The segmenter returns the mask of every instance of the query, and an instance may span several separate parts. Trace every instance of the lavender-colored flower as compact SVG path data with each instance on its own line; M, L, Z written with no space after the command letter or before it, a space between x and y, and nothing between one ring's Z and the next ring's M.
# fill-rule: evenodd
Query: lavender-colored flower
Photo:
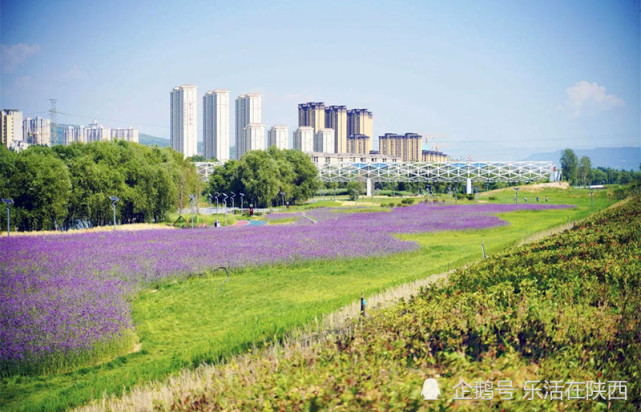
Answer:
M118 338L132 326L128 297L144 284L170 276L184 275L220 266L237 267L311 259L385 255L417 249L418 244L399 240L393 234L448 230L484 228L506 224L493 214L511 211L557 208L564 206L542 205L497 205L435 206L421 204L413 206L394 209L390 212L351 214L337 213L332 209L316 209L305 212L274 215L267 219L300 216L296 225L277 225L175 230L123 231L66 235L0 238L0 372L23 364L89 350L98 343Z

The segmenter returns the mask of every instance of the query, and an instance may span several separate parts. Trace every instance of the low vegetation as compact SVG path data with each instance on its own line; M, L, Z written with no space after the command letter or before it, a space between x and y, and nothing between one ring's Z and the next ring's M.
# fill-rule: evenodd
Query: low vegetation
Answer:
M474 410L633 410L641 404L641 229L641 199L637 198L580 223L573 228L533 244L517 248L456 272L443 284L422 289L418 295L386 309L376 311L345 329L316 337L311 343L299 342L273 346L244 356L224 366L202 368L196 374L178 380L163 393L171 395L168 402L155 401L156 408L182 411L203 410L308 410L315 409L368 410L415 410L424 408ZM427 403L420 394L424 379L437 378L441 392L440 399ZM145 398L139 393L122 401L115 400L112 406L143 407ZM470 385L467 393L457 392L463 382Z
M494 254L516 244L531 235L586 216L594 210L602 209L610 203L604 192L595 194L594 209L590 208L589 191L553 192L554 203L570 203L578 206L570 209L526 210L499 214L509 225L480 230L403 234L400 239L418 244L417 250L387 256L308 261L286 264L282 263L232 270L230 281L220 288L226 278L221 271L190 270L197 275L187 280L176 278L150 283L133 300L133 324L139 339L138 351L98 364L90 365L67 372L45 375L13 374L0 379L0 410L57 410L82 404L104 394L118 394L133 387L177 373L185 367L194 367L201 363L216 363L261 342L281 338L290 330L331 312L352 301L363 292L367 296L393 286L458 267L481 257L480 245L483 241L488 254ZM127 265L145 267L143 261L119 253L109 264ZM147 248L151 254L147 258L157 255L157 243L169 241L155 238ZM160 273L175 271L171 265L162 264L151 275L150 279ZM321 219L325 210L311 210L304 213ZM93 250L84 257L106 256L104 250ZM190 230L180 230L176 236L193 237ZM328 219L340 218L339 214L327 211ZM232 253L238 246L232 242L226 248ZM181 255L175 253L166 261L170 263ZM400 211L404 213L412 212L417 205ZM393 228L387 227L386 232L394 233ZM353 216L359 220L372 218ZM202 262L202 257L193 262Z

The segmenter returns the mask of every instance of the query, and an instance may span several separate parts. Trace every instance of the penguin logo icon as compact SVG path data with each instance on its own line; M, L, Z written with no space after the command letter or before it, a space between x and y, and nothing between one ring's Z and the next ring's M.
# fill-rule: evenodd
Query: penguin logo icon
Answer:
M425 400L437 400L440 395L440 390L436 379L432 378L427 378L424 382L422 389L421 394Z

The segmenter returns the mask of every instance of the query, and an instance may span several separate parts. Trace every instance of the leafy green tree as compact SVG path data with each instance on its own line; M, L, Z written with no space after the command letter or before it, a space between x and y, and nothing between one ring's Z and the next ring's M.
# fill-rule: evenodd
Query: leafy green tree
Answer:
M576 181L577 177L578 161L577 157L573 150L568 148L562 152L561 161L561 165L562 173L566 180L571 184Z
M239 162L237 169L238 177L245 191L246 197L249 201L256 199L258 206L266 207L273 203L281 187L280 175L278 162L274 159L265 151L250 151L245 154Z
M579 180L582 185L586 185L588 183L592 168L590 159L588 156L584 156L579 160L578 175Z
M215 197L217 193L228 193L233 192L237 193L242 192L243 188L238 178L237 169L239 162L233 159L226 162L220 167L215 168L210 176L205 195Z
M607 182L607 174L602 170L597 168L592 170L591 184L599 185Z
M16 195L10 182L10 178L15 174L15 165L17 156L15 152L10 151L5 146L0 144L0 198L12 198ZM0 204L0 226L1 230L7 230L7 221L4 217L5 208L4 204ZM11 224L15 227L16 213L11 213Z
M62 225L68 213L67 209L71 192L71 183L68 168L51 149L44 147L34 147L22 152L16 158L14 172L9 181L15 203L16 215L16 222L19 230L50 230Z
M356 181L352 181L347 184L348 195L350 200L358 200L359 197L363 190L362 183Z
M285 150L284 152L286 161L290 164L293 170L292 174L283 175L282 178L285 183L291 185L292 198L294 202L302 203L311 198L320 186L320 180L318 174L318 170L309 156L298 150Z

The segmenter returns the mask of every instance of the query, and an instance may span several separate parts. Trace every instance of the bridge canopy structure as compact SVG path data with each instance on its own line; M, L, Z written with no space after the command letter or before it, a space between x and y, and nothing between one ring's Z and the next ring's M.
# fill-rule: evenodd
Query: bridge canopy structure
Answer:
M451 183L465 182L469 179L473 181L494 182L527 182L547 180L554 181L559 178L553 162L549 161L454 161L441 163L421 162L374 163L350 163L317 165L321 181L330 182L370 181L374 183L415 182L423 182L427 183L446 182ZM195 165L198 173L204 181L207 181L215 168L223 165L223 162L196 162Z
M374 182L466 182L469 178L473 181L494 182L526 182L546 180L555 180L555 165L550 161L454 161L441 163L419 162L387 163L352 163L336 165L322 165L318 167L321 181L328 182L370 181Z
M204 181L208 181L210 176L213 172L215 168L223 165L223 162L195 162L195 165L197 172Z

